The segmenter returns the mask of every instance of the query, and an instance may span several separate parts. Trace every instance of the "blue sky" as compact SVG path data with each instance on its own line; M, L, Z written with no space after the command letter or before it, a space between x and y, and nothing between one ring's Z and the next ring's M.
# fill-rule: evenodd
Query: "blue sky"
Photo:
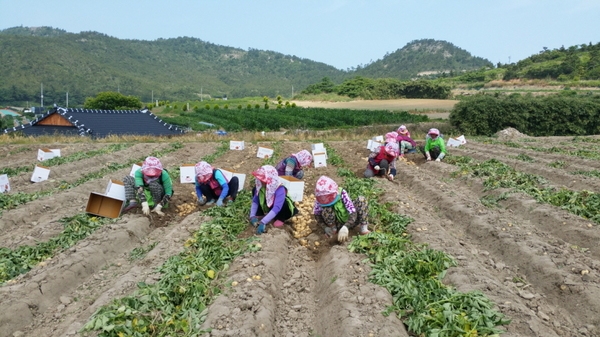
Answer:
M551 49L600 42L600 0L416 0L412 1L374 0L289 0L277 1L255 0L120 0L93 1L89 0L0 0L0 29L23 25L28 27L49 26L70 32L95 31L122 39L154 40L158 38L193 37L216 44L244 49L270 50L322 62L342 69L365 65L401 48L413 40L428 38L447 41L480 57L484 57L495 63L516 62L540 51L544 47Z

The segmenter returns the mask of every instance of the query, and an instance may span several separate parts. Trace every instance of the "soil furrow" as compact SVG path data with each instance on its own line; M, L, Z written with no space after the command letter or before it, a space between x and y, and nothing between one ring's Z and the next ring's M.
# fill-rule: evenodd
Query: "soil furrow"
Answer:
M38 270L37 274L46 273L44 280L51 284L59 273L53 272L62 266L71 264L75 261L86 266L85 273L79 273L50 298L46 296L42 299L25 294L21 294L29 306L36 305L38 310L32 311L33 316L29 321L19 321L19 327L14 327L28 336L65 336L74 335L85 324L98 308L109 303L114 298L128 295L136 289L138 282L153 283L162 277L154 270L170 257L184 250L183 242L200 226L199 213L195 212L172 226L152 229L146 219L126 216L122 224L113 225L94 234L85 242L81 242L70 250L52 259L49 263L52 267ZM148 248L152 244L156 245L141 260L131 260L130 255L134 248ZM80 252L93 246L95 251L102 247L102 259L92 258L92 254L86 255L82 260ZM123 246L113 240L118 232L120 237L126 233L130 240ZM22 277L18 281L23 287L27 287L26 283L33 282L33 278ZM136 224L143 224L147 229L142 233L134 232ZM37 301L48 303L42 307Z
M502 223L504 219L511 219L516 223L535 220L526 217L520 218L502 210L492 212L472 207L478 203L470 190L462 191L455 185L451 194L442 193L431 178L442 174L421 175L406 169L403 173L407 187L420 190L425 201L440 208L444 215L459 226L453 228L455 232L462 233L473 243L477 243L477 249L487 250L494 256L493 265L498 269L508 268L523 274L533 287L527 288L527 295L521 290L520 297L529 297L536 302L542 296L534 292L542 292L546 301L567 317L569 312L574 322L561 322L561 326L572 324L576 327L590 323L597 325L600 321L600 288L597 283L586 282L576 273L559 268L543 250L556 249L545 242L549 239L534 235L518 236L506 229L508 225ZM564 300L568 297L569 301Z

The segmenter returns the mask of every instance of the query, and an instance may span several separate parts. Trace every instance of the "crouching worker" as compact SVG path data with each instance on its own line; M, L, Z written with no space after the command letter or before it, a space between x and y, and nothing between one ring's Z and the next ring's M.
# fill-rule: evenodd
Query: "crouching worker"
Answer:
M398 143L394 141L378 147L369 155L367 168L364 173L365 178L370 178L376 176L384 176L392 182L396 174L396 159L399 154L399 147Z
M446 149L443 138L440 135L440 131L436 128L431 128L428 132L425 143L425 145L420 147L421 152L423 153L427 161L431 161L432 159L438 162L442 160L447 154Z
M152 157L147 157L143 163L141 168L135 172L134 177L128 176L124 177L125 197L129 202L128 206L123 210L126 212L137 207L140 201L143 214L149 215L151 206L153 212L163 217L162 207L166 207L174 192L172 186L172 181L167 171L163 169L162 165L158 158Z
M196 194L198 199L197 203L201 206L206 205L211 205L216 203L217 206L223 206L225 199L227 204L236 200L239 187L239 178L234 176L229 181L227 179L220 169L214 169L210 164L205 161L201 161L195 165L195 175L196 173L195 186Z
M351 200L347 192L343 189L338 187L337 183L329 177L321 176L316 183L315 194L316 198L313 211L318 223L322 226L325 231L325 235L329 238L336 236L339 242L345 242L348 238L348 230L358 226L360 235L364 235L370 233L368 229L368 204L365 196L360 196L354 201Z
M303 168L309 168L312 161L312 156L309 151L305 150L300 151L300 152L293 154L279 162L276 166L276 169L279 176L292 176L298 179L302 179L304 177L304 173Z
M298 211L293 202L287 195L287 190L280 182L277 170L272 165L266 165L261 167L252 173L256 179L256 185L252 192L253 196L249 219L251 224L257 228L256 233L261 234L266 231L266 225L273 220L273 227L282 227L285 221L296 215Z

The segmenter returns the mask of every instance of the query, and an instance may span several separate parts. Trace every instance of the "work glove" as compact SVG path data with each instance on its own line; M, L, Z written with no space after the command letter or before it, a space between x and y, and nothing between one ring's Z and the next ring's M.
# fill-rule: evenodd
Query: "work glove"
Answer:
M343 242L347 241L348 237L348 229L345 225L339 230L337 238L339 242Z
M441 160L439 157L435 159L436 162L440 162Z
M265 233L266 229L266 225L262 223L260 223L257 228L256 233L259 235Z
M387 176L387 177L389 181L393 181L394 179L394 175L390 174Z
M149 215L150 213L149 205L148 202L142 202L142 211L144 215Z
M426 152L426 155L427 161L431 161L431 156L429 152Z
M197 205L200 206L204 206L206 204L207 200L204 198L202 197L197 200Z
M258 221L259 223L259 218L257 216L253 216L251 217L250 218L250 223L253 227L257 227Z
M334 227L330 227L326 226L324 230L325 230L325 235L329 238L333 237L337 232L337 229Z
M152 211L153 212L159 215L159 216L163 216L165 215L162 211L162 205L158 204Z
M216 205L220 207L223 206L223 199L219 198L216 203Z
M380 166L379 165L375 165L374 168L375 171L380 171Z

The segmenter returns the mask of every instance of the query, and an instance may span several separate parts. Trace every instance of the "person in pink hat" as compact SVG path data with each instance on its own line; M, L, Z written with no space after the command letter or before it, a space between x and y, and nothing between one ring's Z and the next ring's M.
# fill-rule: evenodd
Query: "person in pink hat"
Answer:
M224 200L227 204L236 200L239 187L239 181L238 177L234 176L229 180L220 169L213 168L210 164L205 161L201 161L195 165L195 172L196 176L195 181L195 188L199 206L207 205L209 206L215 204L220 207L224 205Z
M419 148L425 157L428 162L434 160L438 162L442 160L447 154L446 147L443 139L440 135L440 131L436 128L431 128L428 132L426 139L425 144Z
M298 179L302 179L304 177L304 173L303 169L310 167L312 160L312 156L310 152L306 150L302 150L282 160L275 166L279 176L293 176Z
M376 176L383 176L392 182L397 173L396 166L396 159L400 153L398 143L394 141L385 144L384 146L380 146L374 149L374 151L369 155L367 167L364 173L365 178L370 178Z
M334 180L326 176L322 176L316 181L315 194L316 198L313 211L318 223L323 227L326 236L329 238L337 236L338 242L343 242L347 240L349 230L358 226L360 235L365 235L371 233L368 229L368 202L364 196L359 196L356 200L352 201L346 191L338 186Z
M150 207L153 207L152 211L160 216L163 216L162 208L166 206L174 193L171 178L168 172L163 167L159 159L155 157L147 157L144 161L141 168L136 171L133 177L127 176L123 179L125 190L125 196L128 201L128 205L123 211L126 212L138 207L138 201L141 203L143 215L150 215Z
M397 130L398 135L400 135L410 137L410 133L405 125L401 125Z
M289 196L287 196L287 189L281 184L276 168L270 165L265 165L251 173L255 178L256 185L252 192L253 196L249 220L251 225L256 227L256 234L263 234L266 230L266 225L273 220L273 227L283 227L285 221L297 214L298 210Z

